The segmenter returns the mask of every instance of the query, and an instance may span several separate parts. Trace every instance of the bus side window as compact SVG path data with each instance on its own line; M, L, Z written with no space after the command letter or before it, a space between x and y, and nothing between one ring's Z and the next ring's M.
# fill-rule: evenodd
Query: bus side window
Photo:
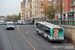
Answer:
M43 30L43 25L39 24L37 26L38 29Z
M37 27L39 30L40 24L37 23Z
M44 30L46 34L50 35L50 28L49 28L45 26Z

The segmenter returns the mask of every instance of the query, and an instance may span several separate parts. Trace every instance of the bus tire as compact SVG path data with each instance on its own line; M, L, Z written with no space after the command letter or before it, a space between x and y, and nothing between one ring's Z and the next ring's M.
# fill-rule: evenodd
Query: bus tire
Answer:
M47 41L49 41L48 35L47 38L46 37Z
M43 34L41 32L40 36L43 37Z
M37 31L38 36L39 34L39 32Z

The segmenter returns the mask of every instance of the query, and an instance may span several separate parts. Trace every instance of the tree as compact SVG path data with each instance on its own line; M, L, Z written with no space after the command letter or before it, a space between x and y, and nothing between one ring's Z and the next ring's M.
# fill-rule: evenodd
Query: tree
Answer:
M18 19L18 15L12 14L14 15L11 15L13 19L13 21L17 21Z
M14 14L12 15L7 15L6 17L8 22L9 21L17 21L18 20L18 16Z
M51 5L52 6L48 6L44 11L44 15L46 15L49 19L53 19L55 17L55 13L59 11L57 4L55 7Z
M11 21L15 22L16 21L21 20L21 13L18 14L20 15L14 15L16 14L11 15L7 15L6 18L7 18L6 21Z
M11 16L9 15L6 16L7 20L5 21L11 21Z
M19 13L18 18L18 20L21 20L21 13Z

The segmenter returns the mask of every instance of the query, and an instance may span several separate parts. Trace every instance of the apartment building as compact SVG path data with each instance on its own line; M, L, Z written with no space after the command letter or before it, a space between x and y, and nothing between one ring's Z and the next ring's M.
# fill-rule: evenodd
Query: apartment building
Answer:
M5 16L0 16L0 21L4 21L5 20Z
M60 0L38 0L38 10L39 8L38 13L39 14L41 18L45 18L44 11L46 11L46 9L48 6L52 6L56 7L56 5L58 5L60 10Z
M38 16L38 0L32 0L32 18L37 18Z
M60 0L26 0L21 3L23 4L24 2L24 5L22 5L22 10L25 10L20 12L23 12L21 13L22 15L22 19L26 18L24 19L33 19L34 17L34 19L38 18L42 18L45 17L44 12L44 11L47 7L51 5L55 7L56 5L60 5ZM59 7L60 9L60 6ZM23 7L24 7L24 8L23 9ZM24 17L24 18L23 18L23 17Z
M63 12L70 12L75 11L75 0L63 0Z
M23 2L21 2L21 20L24 20L25 18L25 1L27 0L23 0Z
M63 15L62 19L68 21L75 21L75 14L74 16L75 12L75 0L63 0L63 13L62 17Z

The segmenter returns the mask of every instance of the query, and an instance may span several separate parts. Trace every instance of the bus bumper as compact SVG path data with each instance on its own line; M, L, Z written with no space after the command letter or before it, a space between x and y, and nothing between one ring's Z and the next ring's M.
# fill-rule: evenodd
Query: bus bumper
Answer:
M49 41L56 42L63 42L65 40L51 40Z

